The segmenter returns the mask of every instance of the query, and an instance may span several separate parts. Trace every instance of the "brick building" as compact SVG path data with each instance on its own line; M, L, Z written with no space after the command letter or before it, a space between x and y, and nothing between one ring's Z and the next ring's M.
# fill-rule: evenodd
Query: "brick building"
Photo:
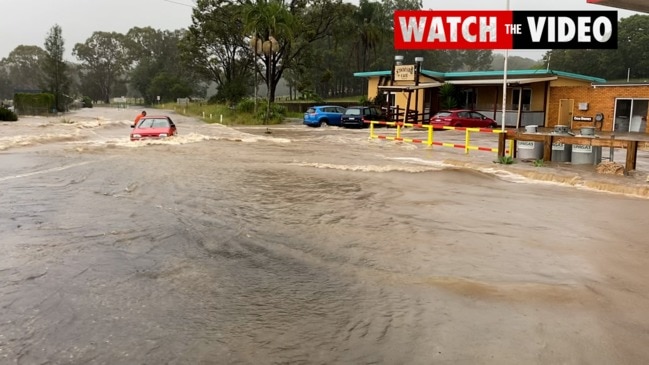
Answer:
M604 131L649 133L647 122L647 117L649 113L649 84L618 84L594 83L588 86L570 86L556 87L552 89L547 111L548 117L546 126L551 127L557 124L569 125L573 128L579 128L585 126L593 126ZM597 114L601 114L603 119L597 118Z

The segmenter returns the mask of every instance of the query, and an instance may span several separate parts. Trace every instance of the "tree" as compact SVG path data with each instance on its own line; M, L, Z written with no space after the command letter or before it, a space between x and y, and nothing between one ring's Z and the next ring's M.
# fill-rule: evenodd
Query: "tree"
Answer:
M11 81L9 75L6 70L0 62L0 100L7 99L11 99L13 96L13 86Z
M147 103L151 104L157 101L159 95L162 101L168 101L191 96L202 96L205 92L203 79L184 64L181 55L181 44L187 32L182 30L170 31L160 31L149 27L143 28L134 27L127 34L129 51L134 61L134 66L130 74L131 85L140 93ZM165 85L163 89L160 85Z
M630 71L630 76L634 78L645 78L649 77L649 15L634 15L623 19L619 22L618 41L618 49L622 54L625 61L623 65L619 65L615 75L618 78L627 76L627 72Z
M42 67L43 63L47 57L47 53L41 48L37 46L20 45L10 52L9 56L3 60L3 65L6 67L11 83L15 89L30 90L38 90L42 88L44 83L44 77Z
M490 50L465 50L462 55L465 68L467 71L486 70L490 70L493 59L493 52Z
M618 24L618 49L614 50L585 49L573 50L566 50L562 49L549 51L544 57L544 64L549 64L551 69L566 71L600 77L611 80L619 79L626 79L629 71L632 78L644 78L649 77L649 36L647 31L649 27L649 15L634 15L627 18L621 19Z
M536 60L519 56L515 56L509 55L508 60L508 70L525 70L534 69L545 68L548 66L541 60ZM504 69L504 54L494 54L490 69L500 71Z
M63 60L64 50L64 40L62 37L62 31L60 25L54 25L51 29L45 41L45 50L47 54L44 61L43 66L45 82L48 91L54 95L54 103L57 110L62 112L66 110L66 100L69 96L65 95L68 91L70 83L69 77L67 74L67 65Z
M126 45L126 39L124 35L116 32L94 32L85 42L76 44L74 48L73 53L82 63L85 73L84 77L90 80L95 86L101 98L104 102L109 103L112 96L112 92L117 83L125 74L131 62Z
M246 1L243 6L242 13L245 20L244 30L246 34L252 34L253 50L257 52L262 65L258 70L269 91L269 101L274 101L276 87L282 77L284 71L298 64L301 55L307 51L313 43L325 37L333 26L337 18L337 6L341 1L321 0L293 0L286 2L278 0L256 0L256 2ZM261 41L261 49L257 44Z
M244 24L241 14L242 5L226 0L200 0L194 9L192 17L193 21L180 45L182 60L194 71L216 84L218 91L217 96L219 100L237 101L247 94L249 87L254 85L251 80L254 73L252 53L249 48L244 30Z

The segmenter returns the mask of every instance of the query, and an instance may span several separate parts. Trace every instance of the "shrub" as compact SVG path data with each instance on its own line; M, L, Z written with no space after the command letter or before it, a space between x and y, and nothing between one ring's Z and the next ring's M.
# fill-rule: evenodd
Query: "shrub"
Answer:
M17 114L10 110L6 108L2 107L0 107L0 121L17 121L18 119Z
M82 99L82 107L85 108L92 108L93 106L92 100L90 97L86 96L85 95Z
M514 160L512 156L500 156L497 161L493 161L496 163L505 164L513 164L514 162Z
M237 111L241 112L250 113L254 112L255 103L254 99L252 99L248 98L241 101L237 104L236 109ZM258 101L258 105L259 107L259 103Z

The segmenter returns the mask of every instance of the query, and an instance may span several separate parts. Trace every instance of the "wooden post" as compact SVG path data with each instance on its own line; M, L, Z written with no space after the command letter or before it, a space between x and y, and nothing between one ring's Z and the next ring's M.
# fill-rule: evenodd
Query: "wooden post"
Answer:
M635 170L636 168L637 151L638 141L632 140L631 140L627 142L626 161L626 162L625 166L627 174L629 171Z
M499 133L498 144L498 157L503 157L505 156L506 144L506 133Z
M544 137L544 139L543 144L544 142L543 159L546 163L547 162L551 161L553 137L552 135L548 135Z

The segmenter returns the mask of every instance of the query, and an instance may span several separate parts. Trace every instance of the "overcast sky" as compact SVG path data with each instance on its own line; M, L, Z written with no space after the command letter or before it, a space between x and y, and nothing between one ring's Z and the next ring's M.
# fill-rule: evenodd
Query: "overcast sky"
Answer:
M96 31L116 32L123 33L136 26L167 30L186 28L191 24L192 0L0 0L2 19L0 23L0 58L7 57L9 53L19 45L36 45L42 47L51 27L56 24L61 25L66 51L66 59L77 62L70 54L76 43L82 43ZM611 8L587 3L583 0L509 0L509 9L514 10L616 10ZM423 0L423 8L437 10L506 10L507 0ZM509 54L538 59L543 55L544 51L531 51L517 50ZM619 17L626 17L636 13L628 11L618 10Z

